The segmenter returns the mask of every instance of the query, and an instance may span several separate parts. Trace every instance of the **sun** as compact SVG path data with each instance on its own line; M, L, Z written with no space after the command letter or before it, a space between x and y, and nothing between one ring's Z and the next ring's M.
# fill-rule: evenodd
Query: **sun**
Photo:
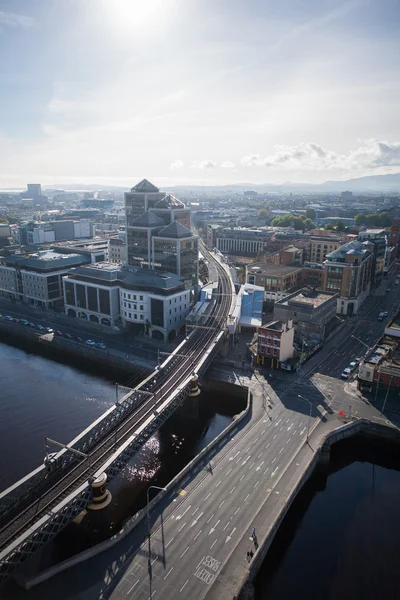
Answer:
M106 4L111 19L119 30L129 30L138 33L142 30L151 31L158 27L163 17L168 0L107 0Z

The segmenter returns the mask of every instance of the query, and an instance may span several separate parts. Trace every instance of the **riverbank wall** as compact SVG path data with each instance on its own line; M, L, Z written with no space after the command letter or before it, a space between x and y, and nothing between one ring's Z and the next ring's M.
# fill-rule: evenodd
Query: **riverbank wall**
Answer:
M376 439L382 439L393 443L400 444L400 430L389 423L381 423L365 419L360 419L342 425L322 436L313 445L314 451L310 449L301 460L298 456L294 458L298 467L286 486L286 493L281 495L281 501L277 511L273 514L266 534L258 539L259 546L249 567L239 584L237 593L232 600L253 600L254 596L253 582L257 575L264 561L275 536L291 506L302 488L318 467L325 467L329 463L331 447L336 443L347 438L358 435Z
M47 333L41 334L34 329L0 320L0 341L13 345L25 351L36 353L60 362L68 362L74 367L77 363L91 366L105 368L109 371L115 370L128 374L132 377L136 375L142 379L154 371L157 364L155 353L149 353L148 358L110 348L104 350L84 343Z

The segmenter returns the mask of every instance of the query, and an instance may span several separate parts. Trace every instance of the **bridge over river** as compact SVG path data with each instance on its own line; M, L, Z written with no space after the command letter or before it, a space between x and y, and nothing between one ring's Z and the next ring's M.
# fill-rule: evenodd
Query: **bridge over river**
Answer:
M106 472L108 482L117 475L154 433L183 402L189 393L194 371L198 375L203 374L213 359L226 333L227 319L231 313L234 300L234 289L228 268L203 247L202 252L210 265L214 265L218 276L218 281L210 311L206 316L201 327L196 327L166 360L136 388L128 391L125 396L57 454L51 456L50 464L41 466L0 494L0 586L27 559L62 530L67 524L84 510L93 499L92 484Z

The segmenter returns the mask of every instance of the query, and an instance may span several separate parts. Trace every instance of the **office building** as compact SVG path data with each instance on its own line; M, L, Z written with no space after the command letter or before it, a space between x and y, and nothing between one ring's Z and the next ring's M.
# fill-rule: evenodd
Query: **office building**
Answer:
M374 274L374 255L372 243L368 241L364 242L354 241L343 245L333 252L328 254L324 263L325 270L324 275L324 290L338 292L339 296L337 300L337 313L345 315L351 315L356 314L369 293L372 279Z
M342 245L342 241L339 237L331 236L312 236L310 240L309 255L309 262L316 263L323 263L326 258L326 255L334 251Z

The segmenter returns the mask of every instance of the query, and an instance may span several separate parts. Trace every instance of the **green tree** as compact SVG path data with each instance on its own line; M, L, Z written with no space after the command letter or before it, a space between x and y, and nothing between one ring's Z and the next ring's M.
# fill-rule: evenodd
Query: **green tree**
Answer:
M312 220L314 220L316 217L316 211L314 209L310 208L309 207L306 211L306 217Z
M3 224L8 224L9 222L6 218L0 217L0 223Z
M261 218L268 218L269 216L269 210L266 208L262 208L258 210L258 216Z
M354 220L357 225L364 225L366 221L367 218L365 214L364 213L360 213L360 214L355 215Z
M339 219L337 222L336 226L336 230L339 232L341 232L345 231L345 225L343 221Z
M328 223L325 228L325 229L329 231L333 231L334 227L331 223Z

